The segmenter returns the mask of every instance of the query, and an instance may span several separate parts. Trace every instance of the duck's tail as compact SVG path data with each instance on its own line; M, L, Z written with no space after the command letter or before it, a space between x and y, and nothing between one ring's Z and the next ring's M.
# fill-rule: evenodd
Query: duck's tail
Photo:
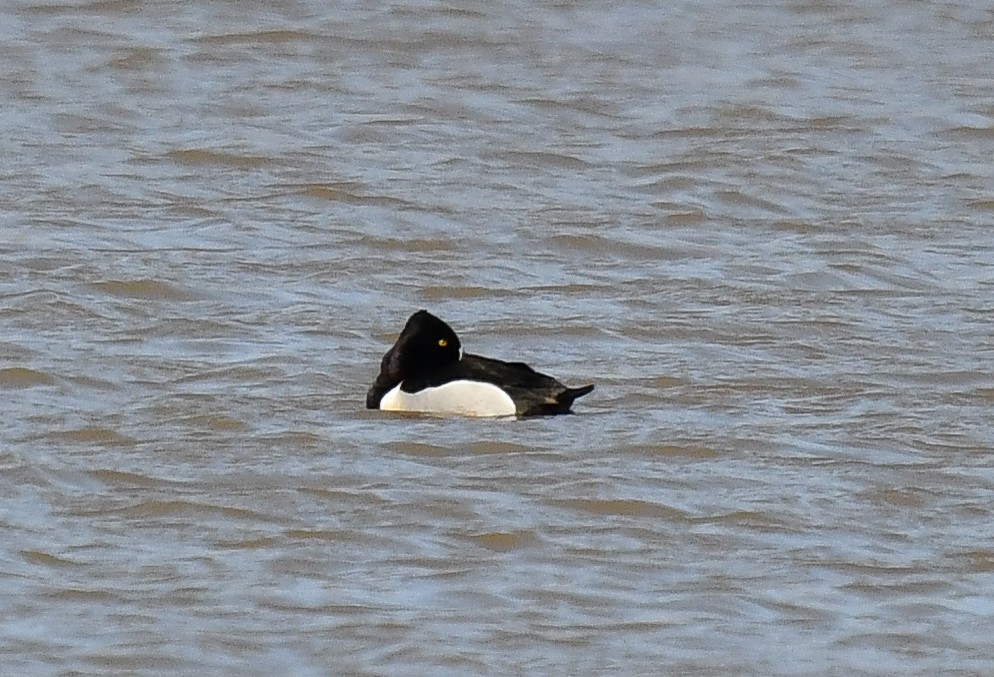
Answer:
M590 393L596 387L592 384L586 385L574 388L567 388L560 393L556 395L556 403L561 406L563 410L569 410L575 400Z
M571 406L576 399L589 393L594 389L594 385L587 385L575 388L567 388L559 382L551 392L538 393L526 391L519 405L518 416L544 416L571 413Z

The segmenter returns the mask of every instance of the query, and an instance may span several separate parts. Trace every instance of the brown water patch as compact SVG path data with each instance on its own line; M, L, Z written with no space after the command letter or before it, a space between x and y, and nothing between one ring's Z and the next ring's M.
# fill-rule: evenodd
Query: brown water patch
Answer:
M202 149L182 149L168 152L167 157L181 164L192 166L224 166L245 169L256 169L270 164L274 161L273 158L262 156L255 156L231 153Z
M523 295L521 291L512 289L503 289L479 286L426 286L421 288L421 293L425 300L433 302L452 299L469 299L478 298L482 299L517 296Z
M478 534L470 537L471 540L481 547L497 552L508 552L534 543L538 540L533 532L490 532L488 533Z
M994 127L985 127L959 126L947 130L945 134L963 139L982 140L994 139Z
M391 237L381 237L373 235L362 235L358 240L358 244L365 245L374 251L410 253L415 252L420 253L451 252L454 248L454 243L448 239L444 238L431 239L416 237L407 238Z
M251 521L272 521L272 517L259 512L247 509L180 500L164 501L153 500L143 502L122 508L99 512L110 512L133 518L153 518L186 515L217 516L233 519Z
M589 167L588 163L579 158L567 155L547 152L535 152L514 151L501 154L504 158L516 164L538 167L555 167L580 170Z
M163 60L163 51L161 50L146 48L129 48L120 52L111 60L110 64L113 68L124 71L143 71L158 62Z
M839 587L857 592L867 597L876 598L886 598L901 597L909 595L918 595L923 597L943 591L952 587L950 583L943 580L937 579L933 580L917 580L893 583L856 582Z
M55 379L50 375L46 373L27 368L19 367L12 367L8 368L0 369L0 388L9 388L13 389L26 388L41 385L51 385L55 383Z
M719 455L715 449L696 445L662 444L647 444L645 445L634 445L630 447L632 453L640 454L650 456L675 457L704 458L713 458Z
M348 541L355 539L355 534L347 531L339 530L317 529L290 529L286 531L286 536L294 539L324 541Z
M777 204L764 199L749 195L737 190L720 191L717 197L730 205L738 207L750 207L774 213L786 215L787 212L783 205Z
M737 510L731 512L690 519L694 524L725 524L760 530L766 532L787 532L794 533L799 529L788 527L783 520L764 512L744 510Z
M982 399L988 401L994 402L994 388L979 388L974 392Z
M298 449L312 448L322 444L323 438L316 433L295 431L287 431L282 433L271 435L264 435L257 438L259 440L277 447L300 448Z
M87 473L93 478L114 486L125 487L142 487L146 488L168 486L173 486L183 484L177 481L154 478L130 472L107 469L98 469Z
M222 45L268 43L288 43L314 39L315 35L308 32L285 29L264 30L236 33L208 35L191 39L193 43L209 45Z
M420 443L404 441L387 443L386 447L394 452L407 455L421 457L432 457L448 455L456 452L451 448L446 446L436 445L428 443Z
M994 199L978 199L974 200L967 201L967 206L979 210L991 212L994 212Z
M137 443L136 439L122 434L108 428L96 426L87 426L77 429L49 434L50 439L71 442L78 442L110 446L131 446Z
M111 280L95 283L93 286L103 292L113 296L128 298L152 300L191 300L198 297L192 291L183 287L169 283L148 279L141 279L137 280Z
M669 225L676 226L683 226L698 225L707 221L708 217L706 213L698 210L668 214L665 219ZM663 205L657 204L653 206L661 207Z
M348 491L337 489L331 489L320 487L301 487L297 490L302 493L314 496L325 500L337 502L360 503L376 503L383 504L388 502L373 493L368 491L358 492Z
M44 592L44 596L48 599L58 601L109 601L117 599L115 595L103 590L89 590L77 588L68 588L64 589Z
M223 415L210 415L204 414L192 416L184 421L192 427L194 427L219 432L230 432L243 430L247 428L247 424L244 422L229 416Z
M859 493L859 497L871 502L880 503L905 508L923 508L926 504L925 497L925 493L920 490L912 488L889 488L885 489L875 489Z
M687 513L683 511L663 504L634 499L568 499L564 500L549 501L550 504L579 511L608 516L649 517L671 520L686 519Z
M78 563L57 557L48 553L34 550L22 550L20 554L27 561L33 564L49 567L53 567L60 568L65 567L78 566Z
M956 559L962 561L966 562L966 569L970 571L984 573L990 573L994 572L994 550L980 549L973 549L960 554Z
M173 383L180 384L203 382L223 382L227 381L242 382L263 382L271 378L274 374L271 370L255 366L235 365L181 376L175 379Z
M553 245L564 250L600 254L609 253L629 257L635 260L643 260L647 259L663 261L668 260L677 260L685 257L685 252L663 246L640 243L633 243L610 239L591 234L558 234L549 236L548 241Z
M468 451L479 454L505 454L520 453L530 451L531 447L516 443L492 440L485 440L471 443L468 447Z
M639 380L639 384L656 389L665 389L683 386L688 383L685 379L669 376L660 376L651 378Z
M330 201L354 205L402 208L415 208L414 204L402 199L390 196L362 194L358 192L362 187L354 184L312 184L305 187L302 191L304 195Z
M269 549L277 546L282 543L282 539L275 537L258 537L256 538L241 539L232 541L225 541L217 543L215 547L231 550L240 550Z

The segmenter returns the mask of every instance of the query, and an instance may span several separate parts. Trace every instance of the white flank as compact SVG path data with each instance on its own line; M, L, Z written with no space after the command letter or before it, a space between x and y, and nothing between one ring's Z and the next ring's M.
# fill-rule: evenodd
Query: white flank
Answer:
M475 381L462 380L448 383L435 387L426 388L415 393L405 393L399 384L383 396L380 403L380 410L414 412L436 414L452 414L483 417L512 416L516 413L515 404L508 394L493 384Z

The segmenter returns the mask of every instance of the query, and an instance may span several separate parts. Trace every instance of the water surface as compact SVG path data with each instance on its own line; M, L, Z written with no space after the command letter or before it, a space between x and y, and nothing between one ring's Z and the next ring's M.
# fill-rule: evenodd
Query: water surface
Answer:
M6 413L0 444L1 663L5 674L307 675L626 674L985 674L994 648L994 445L992 368L994 85L989 72L994 15L984 2L478 3L171 2L19 0L0 10L3 179L0 183L0 392ZM451 322L470 351L527 362L570 383L596 382L573 416L515 422L391 417L361 408L379 360L411 312L424 306Z

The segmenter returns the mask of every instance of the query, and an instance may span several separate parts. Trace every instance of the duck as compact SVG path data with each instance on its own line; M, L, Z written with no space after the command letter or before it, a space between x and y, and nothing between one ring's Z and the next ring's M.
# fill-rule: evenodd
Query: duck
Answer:
M448 324L423 308L412 314L395 342L382 359L379 372L367 394L366 408L393 412L410 412L435 415L458 415L484 417L537 416L570 413L575 400L594 390L593 384L570 388L558 380L535 370L523 362L509 362L463 352L461 340Z

